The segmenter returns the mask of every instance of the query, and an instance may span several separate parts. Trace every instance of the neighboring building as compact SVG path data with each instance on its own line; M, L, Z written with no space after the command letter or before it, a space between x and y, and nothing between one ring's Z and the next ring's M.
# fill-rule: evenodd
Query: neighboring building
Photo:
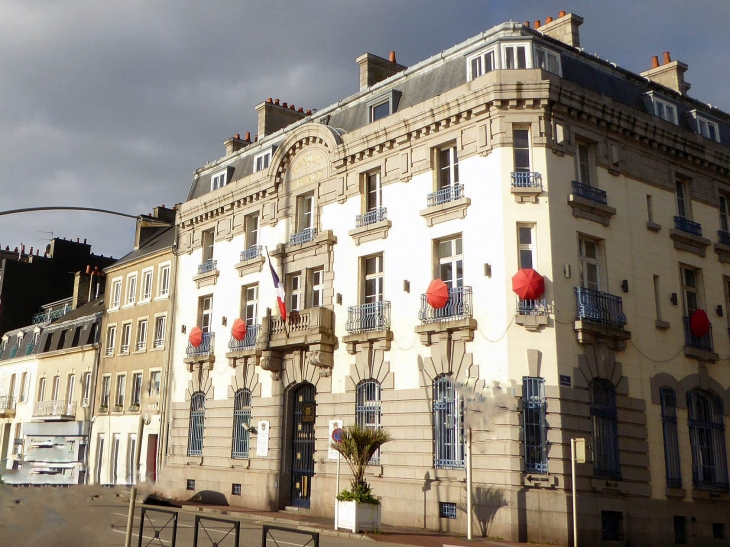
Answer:
M314 114L269 100L259 105L258 141L228 139L224 157L196 171L187 202L179 206L168 446L163 478L164 491L187 497L202 489L223 492L232 504L271 510L295 507L319 515L333 515L336 462L327 455L330 419L388 429L393 435L368 475L387 524L465 531L465 429L473 429L474 518L487 534L513 540L569 544L571 533L570 438L587 438L590 463L578 464L579 530L582 545L618 541L637 545L704 544L726 536L730 503L724 422L730 410L730 370L721 364L730 351L730 231L728 227L730 115L687 96L686 65L669 59L639 76L582 51L579 46L580 16L563 14L537 30L518 23L504 23L409 68L370 54L359 57L361 91ZM522 267L544 275L546 292L522 301L512 292L512 278ZM266 246L286 291L289 321L279 318L272 278L264 259ZM433 278L442 278L447 288L443 307L431 307L425 293ZM241 341L229 334L236 317L249 326Z
M114 262L113 258L92 254L90 244L58 238L53 238L42 256L31 247L27 254L24 246L11 252L8 245L0 254L0 335L10 330L19 328L29 324L34 314L38 315L37 321L44 320L38 312L52 312L54 319L64 313L63 306L49 304L41 310L41 305L67 298L74 291L74 272L84 271L87 267L101 269Z
M148 481L156 481L162 397L168 362L168 353L171 324L169 320L174 270L172 249L175 237L174 210L158 207L151 216L138 216L134 250L106 269L107 285L101 356L94 407L95 418L91 454L93 471L90 482L98 484L131 484L137 481L134 471L134 457L140 418L146 419L141 449L141 474Z

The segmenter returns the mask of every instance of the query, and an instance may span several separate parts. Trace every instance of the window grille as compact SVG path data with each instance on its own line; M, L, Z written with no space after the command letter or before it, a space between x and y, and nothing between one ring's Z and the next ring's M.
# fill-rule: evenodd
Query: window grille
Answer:
M539 377L523 377L523 398L524 458L525 462L524 469L525 473L548 473L547 455L545 383L544 379Z
M360 427L375 430L380 429L381 415L381 384L375 380L370 379L362 381L357 385L356 392L356 425ZM369 462L373 464L378 464L380 459L380 449L373 456Z
M186 489L189 490L195 490L195 480L193 479L186 479Z
M599 478L614 480L621 480L621 474L619 461L616 402L615 388L610 382L600 379L594 379L591 383L591 417L593 429L594 461L594 475Z
M728 491L728 478L725 445L722 400L710 393L699 390L687 392L687 401L690 442L692 454L693 480L695 488Z
M624 538L623 533L623 516L622 512L612 511L601 511L602 525L602 539L605 541L623 541Z
M434 468L456 468L460 469L464 467L464 435L463 412L463 400L455 388L454 384L449 376L441 376L434 381L433 387L434 439Z
M232 484L232 495L240 496L242 492L241 484L234 484L236 483Z
M249 431L251 419L251 394L250 390L244 388L236 391L235 395L233 429L233 439L232 458L248 458L249 454L250 438L250 433Z
M676 406L676 395L673 389L668 387L661 387L660 392L664 442L665 464L667 487L672 488L681 488L682 484L680 465L678 440Z
M204 422L205 418L205 394L201 391L196 391L191 398L189 431L188 452L188 456L202 456L203 442Z
M457 507L456 503L450 502L440 502L439 507L439 514L440 518L457 519Z

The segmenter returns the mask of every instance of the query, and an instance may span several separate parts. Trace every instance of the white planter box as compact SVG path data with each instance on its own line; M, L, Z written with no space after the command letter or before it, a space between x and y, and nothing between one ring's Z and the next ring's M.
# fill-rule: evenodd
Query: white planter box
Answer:
M364 531L362 532L377 531L380 529L381 515L381 505L361 504L354 501L336 501L337 505L337 516L335 524L335 529L345 529L353 532Z

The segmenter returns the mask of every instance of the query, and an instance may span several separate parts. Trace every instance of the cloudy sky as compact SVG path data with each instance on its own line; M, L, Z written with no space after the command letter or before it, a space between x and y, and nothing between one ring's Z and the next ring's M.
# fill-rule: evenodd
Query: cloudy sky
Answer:
M58 0L1 0L0 13L0 211L33 206L68 205L105 208L133 214L149 212L157 204L171 205L185 199L195 168L223 155L223 141L236 133L257 132L254 106L270 96L307 108L321 108L358 91L358 69L354 59L365 51L386 57L394 49L400 64L411 65L504 21L543 20L562 9L585 17L580 39L585 50L637 72L649 69L651 56L669 50L674 58L689 64L690 95L730 112L730 3L726 0L557 1L339 0L138 1ZM120 257L132 247L134 220L97 214L56 212L0 216L0 245L44 247L51 236L88 239L95 252Z

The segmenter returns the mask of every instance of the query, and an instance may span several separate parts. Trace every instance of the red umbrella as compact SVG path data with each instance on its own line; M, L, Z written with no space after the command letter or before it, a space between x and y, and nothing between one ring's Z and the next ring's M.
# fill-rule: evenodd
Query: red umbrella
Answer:
M523 300L535 300L544 294L545 289L544 284L544 278L532 268L522 268L512 278L512 290Z
M232 326L231 333L234 339L241 341L245 338L247 330L246 322L240 318L236 318Z
M710 326L710 322L706 312L702 309L696 309L693 313L690 319L690 330L695 337L702 338L709 332Z
M189 341L192 346L197 348L201 345L203 338L203 333L201 329L196 325L190 332L189 337Z
M427 297L427 302L434 308L440 309L446 305L449 299L449 290L447 285L440 279L434 279L429 285L426 293Z

